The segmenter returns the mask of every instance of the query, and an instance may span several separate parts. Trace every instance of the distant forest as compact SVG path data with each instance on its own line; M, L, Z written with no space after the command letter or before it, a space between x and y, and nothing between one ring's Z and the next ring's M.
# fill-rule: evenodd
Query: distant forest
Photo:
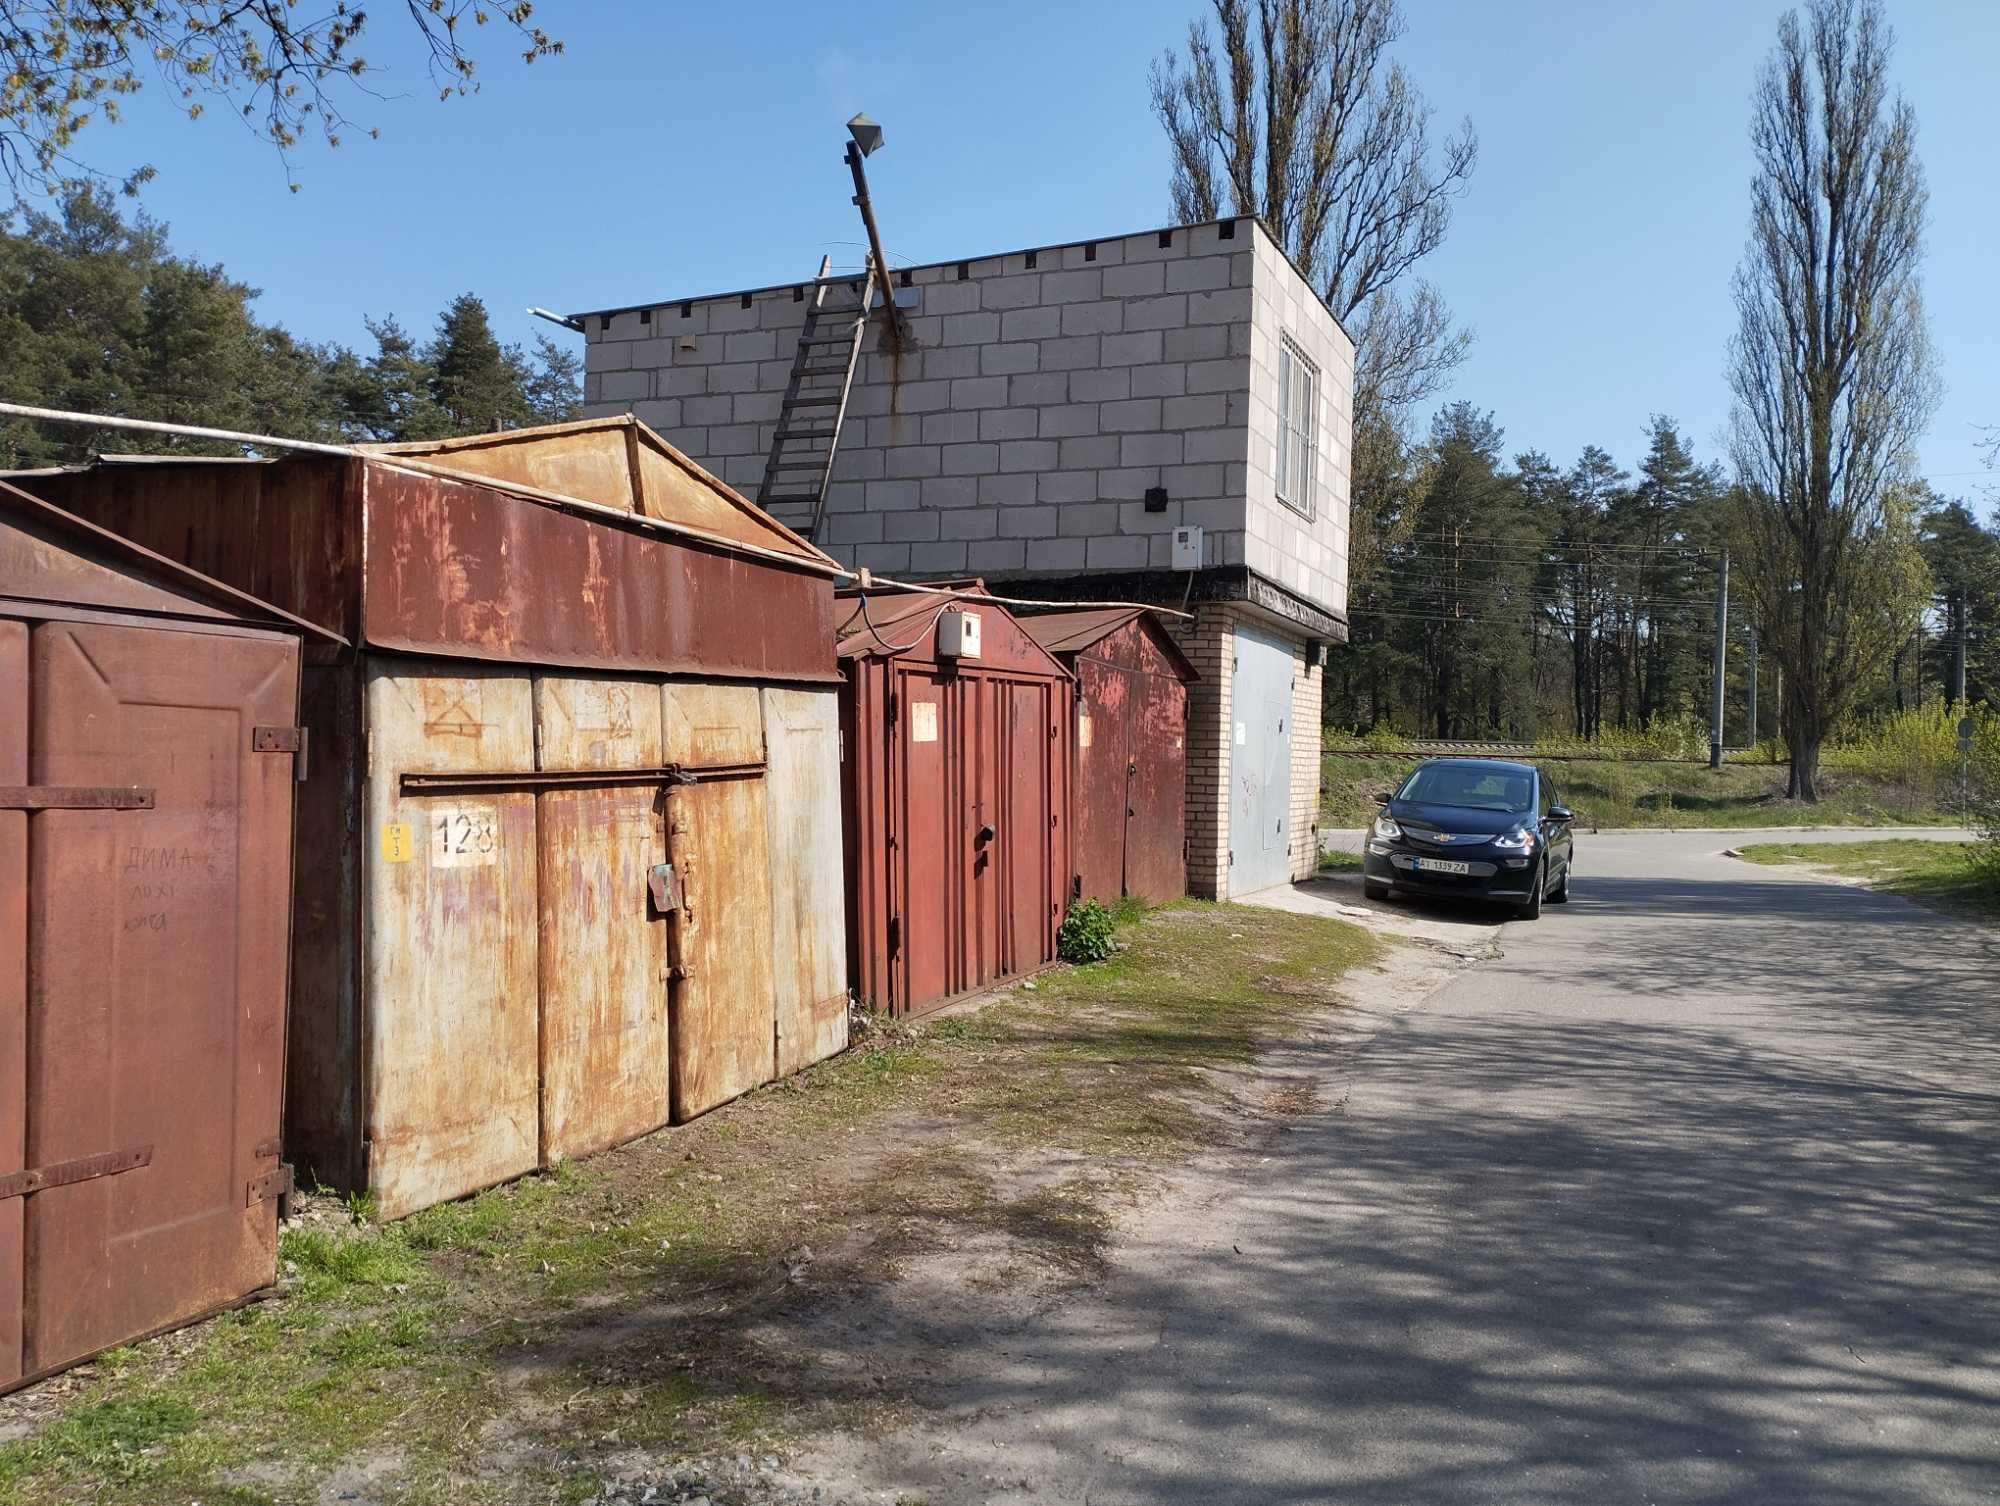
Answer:
M392 317L367 320L373 351L307 342L255 316L257 290L231 278L224 268L175 252L165 226L141 214L125 219L110 193L98 187L74 193L54 212L26 208L0 221L0 397L32 405L334 442L373 442L436 438L578 417L581 409L581 360L546 337L527 350L497 341L482 301L468 292L449 303L428 338L411 335ZM230 453L231 445L0 419L0 466L20 468L74 461L102 452Z
M1699 461L1671 418L1654 416L1636 475L1594 445L1567 467L1532 449L1506 458L1505 436L1494 415L1462 401L1438 412L1426 439L1401 447L1356 502L1350 588L1351 645L1331 658L1324 702L1326 723L1341 730L1452 738L1583 737L1681 726L1695 742L1705 742L1719 554L1735 539L1733 496L1717 466ZM1958 611L1967 613L1969 698L2000 698L2000 530L1982 523L1971 507L1917 484L1896 511L1931 576L1928 607L1884 628L1902 643L1859 708L1864 715L1936 701L1951 682ZM1731 605L1727 742L1754 741L1743 721L1754 619L1739 588ZM1770 659L1763 660L1757 738L1776 737L1779 706Z

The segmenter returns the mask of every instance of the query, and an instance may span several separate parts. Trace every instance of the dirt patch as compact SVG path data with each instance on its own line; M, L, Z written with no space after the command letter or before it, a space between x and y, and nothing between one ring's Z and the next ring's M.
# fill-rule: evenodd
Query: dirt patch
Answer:
M921 1414L941 1374L1102 1278L1124 1222L1159 1200L1194 1151L1242 1144L1274 1115L1313 1112L1318 1088L1261 1079L1259 1063L1345 1012L1333 1003L1342 978L1378 950L1356 927L1267 909L1190 904L1152 913L1120 933L1128 947L1095 967L1056 970L967 1012L910 1025L865 1020L849 1053L682 1128L380 1229L338 1200L308 1200L284 1238L285 1298L143 1346L0 1403L0 1425L30 1429L0 1449L0 1501L300 1503L336 1498L421 1503L571 1502L690 1491L720 1502L783 1492L780 1458L796 1439L900 1427Z

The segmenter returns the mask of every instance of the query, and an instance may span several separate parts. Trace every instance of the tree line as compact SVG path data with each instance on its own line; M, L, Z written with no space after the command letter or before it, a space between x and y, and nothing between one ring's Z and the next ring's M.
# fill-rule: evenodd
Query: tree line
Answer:
M1460 401L1439 411L1423 441L1400 448L1390 479L1357 498L1353 529L1373 540L1349 586L1350 645L1330 661L1322 707L1327 724L1350 732L1461 739L1602 738L1609 734L1675 733L1687 745L1706 741L1720 558L1728 550L1738 566L1731 595L1725 737L1732 746L1779 737L1783 711L1781 662L1769 652L1773 626L1742 582L1746 552L1755 548L1756 500L1717 464L1701 462L1670 417L1654 416L1637 472L1626 472L1605 449L1590 445L1568 465L1532 449L1509 456L1494 414ZM1856 685L1855 714L1900 711L1953 696L1959 622L1966 624L1968 700L2000 695L2000 528L1982 523L1970 505L1909 482L1891 500L1882 553L1900 562L1899 587L1882 596L1872 667ZM1754 640L1760 685L1757 728L1746 722Z
M24 404L319 441L383 442L440 438L578 417L581 410L581 359L543 336L529 350L497 340L482 302L470 292L451 300L427 338L412 336L392 316L366 322L373 350L302 340L254 313L258 290L230 276L224 268L174 251L167 227L139 212L127 218L101 186L82 186L50 208L22 207L0 222L0 397ZM77 462L104 452L240 453L240 447L222 443L0 418L0 465L17 468Z

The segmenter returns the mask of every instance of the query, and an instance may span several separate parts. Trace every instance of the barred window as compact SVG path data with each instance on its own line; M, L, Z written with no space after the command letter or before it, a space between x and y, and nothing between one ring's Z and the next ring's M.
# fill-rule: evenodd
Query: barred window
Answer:
M1308 518L1313 517L1313 485L1315 476L1317 371L1287 338L1281 342L1279 365L1279 418L1275 471L1278 498Z

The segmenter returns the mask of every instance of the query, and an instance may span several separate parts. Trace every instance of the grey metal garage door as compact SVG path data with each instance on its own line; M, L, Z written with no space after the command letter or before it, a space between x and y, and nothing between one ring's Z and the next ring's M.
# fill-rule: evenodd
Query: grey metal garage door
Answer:
M1240 626L1235 633L1235 660L1232 688L1230 768L1231 778L1231 856L1229 892L1234 897L1289 881L1290 715L1294 663L1290 646L1278 637Z

